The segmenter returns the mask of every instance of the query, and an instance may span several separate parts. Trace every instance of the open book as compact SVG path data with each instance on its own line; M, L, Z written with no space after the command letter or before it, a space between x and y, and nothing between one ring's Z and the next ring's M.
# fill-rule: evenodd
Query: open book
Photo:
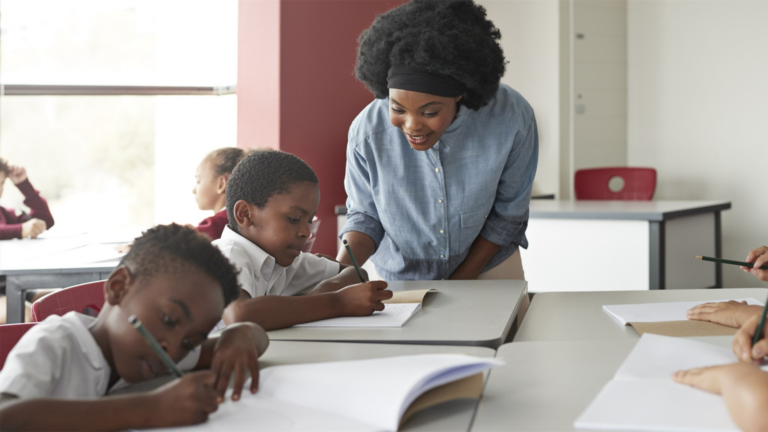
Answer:
M698 301L614 305L604 305L603 309L614 318L624 325L632 325L640 335L646 332L668 336L685 337L731 335L735 334L737 329L710 322L690 320L686 319L686 312L696 306L710 302L725 302L730 300ZM743 299L734 299L734 301L745 301L750 305L762 306L764 304L750 297Z
M384 327L402 327L413 316L421 309L424 298L428 292L434 292L434 289L424 289L420 290L394 291L391 299L384 301L385 305L385 309L381 311L376 311L372 315L361 317L341 317L322 320L297 325L294 327L365 327L369 328Z
M229 397L209 419L207 423L190 427L167 429L174 431L229 431L238 430L271 431L396 431L401 423L417 411L450 400L470 397L475 398L481 395L484 380L482 373L497 365L504 364L500 360L452 354L431 354L353 361L277 366L261 370L258 394L252 395L245 390L240 401L232 402Z
M702 342L645 333L611 380L576 421L574 425L578 429L665 431L739 431L731 419L722 397L672 381L672 374L680 370L733 363L738 361L730 349Z

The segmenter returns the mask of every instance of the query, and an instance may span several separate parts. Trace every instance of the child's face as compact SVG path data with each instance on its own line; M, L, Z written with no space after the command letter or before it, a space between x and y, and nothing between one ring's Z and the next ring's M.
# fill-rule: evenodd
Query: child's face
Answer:
M108 304L102 313L107 313L106 323L108 330L111 356L116 373L128 382L137 382L150 379L167 371L163 363L128 320L131 315L135 315L168 353L173 360L177 362L183 359L191 349L202 343L221 317L224 307L224 298L220 285L209 276L196 269L187 267L171 274L160 274L137 281L125 267L121 267L110 276L105 289Z
M242 235L275 258L277 264L283 267L289 267L301 252L310 234L309 225L317 210L320 198L320 192L317 184L310 182L304 182L293 185L288 193L272 196L262 210L257 207L244 201L240 201L234 206L239 230Z
M192 191L194 195L198 206L200 210L210 210L217 211L221 209L215 208L221 196L226 190L221 184L223 180L215 176L215 171L212 165L209 161L203 161L198 166L195 174L196 184Z

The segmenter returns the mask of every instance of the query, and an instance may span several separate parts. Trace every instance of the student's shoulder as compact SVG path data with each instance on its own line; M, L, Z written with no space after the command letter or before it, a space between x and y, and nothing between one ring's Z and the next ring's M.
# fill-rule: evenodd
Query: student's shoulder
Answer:
M505 84L501 83L495 97L484 107L480 109L480 113L490 121L505 119L512 117L520 118L524 124L535 120L534 111L528 101L517 91Z
M88 345L88 338L93 339L87 327L95 318L73 312L71 312L63 316L52 315L34 326L26 333L18 343L23 347L25 346L35 350L45 350L48 354L59 351L67 351L71 345Z
M375 99L364 108L353 121L350 127L348 136L349 144L356 146L398 129L391 124L389 117L389 101L386 97L385 99Z

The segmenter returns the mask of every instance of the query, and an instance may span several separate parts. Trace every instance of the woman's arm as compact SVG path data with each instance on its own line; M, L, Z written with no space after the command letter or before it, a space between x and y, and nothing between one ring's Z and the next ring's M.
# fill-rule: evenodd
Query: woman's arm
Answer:
M361 232L353 231L347 231L342 237L342 239L347 241L354 255L358 265L362 266L370 257L375 251L376 245L373 239L369 236ZM338 262L349 266L353 266L351 259L347 253L346 248L342 247L339 251L337 257Z
M501 248L501 246L495 244L479 235L473 243L467 256L463 262L459 266L450 276L450 280L473 280L478 278L485 267Z

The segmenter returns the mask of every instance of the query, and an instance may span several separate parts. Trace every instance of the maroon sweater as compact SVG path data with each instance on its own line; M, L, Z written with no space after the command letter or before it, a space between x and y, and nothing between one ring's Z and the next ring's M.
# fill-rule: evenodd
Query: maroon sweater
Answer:
M14 210L0 207L0 240L16 238L21 238L22 228L22 223L34 218L40 219L46 222L48 230L54 225L54 220L47 204L47 203L33 187L27 178L16 186L25 197L24 204L30 208L29 216L22 213L17 216Z
M214 215L201 221L197 228L198 232L204 233L210 237L212 241L220 238L224 229L228 222L228 218L226 209L224 209Z

